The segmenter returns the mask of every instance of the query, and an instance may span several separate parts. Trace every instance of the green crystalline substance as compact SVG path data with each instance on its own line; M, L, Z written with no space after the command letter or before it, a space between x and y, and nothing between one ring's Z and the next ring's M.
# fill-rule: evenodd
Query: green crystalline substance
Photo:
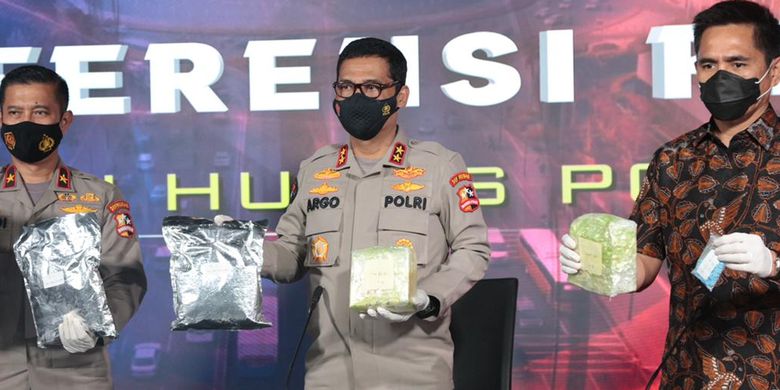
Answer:
M415 307L413 301L416 291L416 260L412 249L404 247L372 247L352 252L350 283L350 308L358 312L365 312L370 307L381 306L399 313L414 311Z
M568 282L595 293L612 297L622 293L632 292L636 290L636 225L633 221L608 214L591 213L583 215L574 220L570 227L570 234L577 242L577 252L582 258L583 268L577 273L569 276Z

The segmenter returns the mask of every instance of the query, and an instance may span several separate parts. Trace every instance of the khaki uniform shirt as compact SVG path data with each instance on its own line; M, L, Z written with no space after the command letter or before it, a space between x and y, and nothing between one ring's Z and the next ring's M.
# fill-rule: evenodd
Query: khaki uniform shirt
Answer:
M13 165L0 169L2 180L0 184L0 352L10 345L36 336L23 278L15 259L13 244L21 234L23 226L70 213L97 212L102 228L101 264L99 268L103 281L108 303L118 330L122 329L138 308L146 289L146 281L141 260L141 253L130 214L130 207L116 187L88 174L60 165L55 171L48 189L34 206L28 194L21 176Z
M323 286L325 291L313 316L309 331L315 340L307 355L306 388L359 389L409 388L422 389L452 389L453 344L449 330L451 305L482 278L487 268L490 253L487 238L487 230L470 176L461 156L433 142L409 141L400 130L391 148L375 167L360 168L348 145L333 145L322 148L301 164L297 179L301 190L280 220L277 229L279 240L265 243L264 276L280 282L295 281L308 271L312 287ZM440 315L423 320L415 316L405 322L395 323L379 319L362 319L349 308L351 252L356 249L377 246L411 246L417 255L417 286L441 302Z

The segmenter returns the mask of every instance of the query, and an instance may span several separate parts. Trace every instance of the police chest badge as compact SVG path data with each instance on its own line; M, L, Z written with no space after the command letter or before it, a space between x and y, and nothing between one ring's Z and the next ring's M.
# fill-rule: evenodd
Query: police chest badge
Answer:
M327 262L329 249L329 244L327 240L320 235L313 240L311 244L312 258L314 262L319 264L323 264Z

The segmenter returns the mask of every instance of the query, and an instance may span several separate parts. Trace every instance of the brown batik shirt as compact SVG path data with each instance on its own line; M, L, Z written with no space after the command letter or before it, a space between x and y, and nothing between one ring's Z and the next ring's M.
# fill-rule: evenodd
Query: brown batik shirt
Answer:
M714 123L710 122L662 146L653 157L631 217L637 224L638 253L667 261L671 289L669 323L664 353L670 355L663 368L662 387L687 389L728 388L760 389L777 388L780 381L780 290L777 278L764 278L726 268L711 292L691 273L712 231L753 233L761 236L767 246L776 253L780 250L780 122L770 106L762 116L746 130L734 135L728 148L713 135Z

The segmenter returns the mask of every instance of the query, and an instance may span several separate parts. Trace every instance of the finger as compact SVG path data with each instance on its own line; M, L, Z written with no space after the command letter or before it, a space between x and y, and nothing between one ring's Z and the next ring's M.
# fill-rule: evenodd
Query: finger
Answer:
M366 314L372 318L377 318L377 311L373 308L368 308Z
M735 243L731 244L727 244L723 246L716 248L715 251L716 256L726 255L731 254L747 254L748 251L745 245L741 243Z
M560 250L560 254L570 260L575 262L579 262L582 260L581 259L580 255L571 249L561 245Z
M368 316L364 313L359 313L359 317L361 320L365 320L367 317Z
M382 307L378 307L377 312L383 317L389 320L394 321L398 321L403 319L403 316L400 315L392 312Z
M582 263L574 261L571 260L564 257L559 258L562 267L567 267L576 271L581 269L582 267Z
M730 269L736 271L751 273L753 273L749 264L729 263L724 262L725 266Z
M732 255L738 253L748 253L748 249L746 245L740 242L740 243L727 244L720 247L715 248L715 256L726 255Z
M726 264L746 264L750 263L750 257L745 254L726 254L722 256L718 256L718 260Z
M742 233L733 233L718 237L714 242L715 247L719 247L727 244L740 242L744 241L747 235L748 234Z
M562 236L561 239L562 244L569 248L573 250L576 249L576 240L575 240L567 233Z
M568 274L575 274L579 272L579 271L580 270L569 267L568 267L562 264L561 270L565 273Z

